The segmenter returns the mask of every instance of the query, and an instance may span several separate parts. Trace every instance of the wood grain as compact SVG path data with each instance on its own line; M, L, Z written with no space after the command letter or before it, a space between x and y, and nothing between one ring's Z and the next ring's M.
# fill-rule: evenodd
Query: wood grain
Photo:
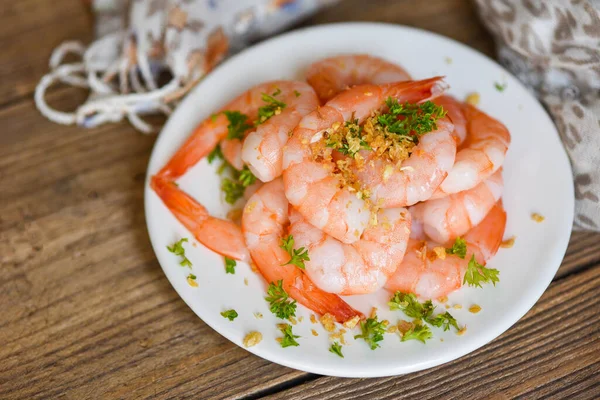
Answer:
M79 40L86 43L92 39L92 18L82 1L64 0L20 0L18 1L5 1L0 8L0 47L2 51L0 55L0 105L9 103L32 93L41 76L48 72L48 61L52 50L62 42L68 40Z
M600 381L597 376L600 366L600 299L597 295L600 284L600 263L592 268L554 283L530 312L512 328L498 338L479 350L453 362L424 371L398 377L375 379L346 379L323 377L266 398L273 399L317 399L321 400L349 398L358 399L407 399L424 398L447 399L455 398L468 399L493 398L504 399L517 398L538 398L542 397L596 399L600 396Z
M271 364L231 344L196 317L170 287L154 256L147 235L142 207L145 171L155 136L142 136L124 123L87 130L50 124L37 113L29 96L46 68L51 49L65 39L90 40L89 17L80 1L21 0L0 8L0 41L4 50L0 57L0 305L0 398L259 398L273 393L275 398L330 398L351 395L373 398L396 398L411 393L419 398L436 395L470 397L494 392L507 397L585 397L598 392L598 273L600 261L600 234L574 233L556 281L534 309L517 326L476 353L440 367L403 377L374 380L344 380L324 378ZM369 1L348 0L311 18L306 24L359 20L401 23L441 33L492 55L492 41L477 21L470 1L433 0L420 7L407 0L385 0ZM60 109L72 109L84 99L85 92L58 88L48 98Z

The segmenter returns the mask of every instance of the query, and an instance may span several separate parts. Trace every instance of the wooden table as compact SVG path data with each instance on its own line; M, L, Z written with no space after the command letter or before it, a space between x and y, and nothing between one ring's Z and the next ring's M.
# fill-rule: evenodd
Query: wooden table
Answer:
M600 233L573 233L566 257L551 286L535 306L522 320L494 341L474 353L439 367L399 377L376 379L344 379L324 377L285 368L259 358L227 341L197 318L172 289L160 268L149 243L142 206L145 170L155 136L143 136L125 123L88 130L51 124L34 109L31 92L46 68L51 49L65 39L91 40L91 18L80 3L67 0L22 0L6 2L0 11L0 213L0 398L237 398L318 399L341 398L510 398L515 397L600 398ZM372 1L348 0L337 7L320 13L305 24L354 20L383 21L421 27L453 38L493 56L492 40L477 20L470 2L459 0L432 0L424 2L382 0ZM49 96L52 104L69 109L85 96L76 90L57 87Z

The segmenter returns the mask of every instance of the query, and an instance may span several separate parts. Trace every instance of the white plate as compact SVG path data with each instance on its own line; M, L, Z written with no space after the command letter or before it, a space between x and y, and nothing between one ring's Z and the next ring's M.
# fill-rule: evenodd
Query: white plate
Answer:
M166 250L166 246L183 237L193 237L170 213L155 193L146 185L145 206L149 234L158 259L170 282L182 298L202 320L228 339L240 346L246 333L255 330L263 334L263 342L247 350L270 361L297 369L320 374L349 377L373 377L395 375L416 371L442 364L471 352L497 337L521 318L537 301L551 281L562 260L568 243L573 219L574 199L571 169L554 125L540 104L514 77L493 61L462 44L428 32L405 27L382 24L352 23L321 26L295 31L261 43L233 57L214 71L191 92L169 119L155 145L148 169L148 177L157 172L182 143L197 124L235 96L256 84L273 79L301 79L305 68L316 60L341 53L368 53L401 64L415 79L445 74L451 93L460 99L475 91L481 95L481 108L504 123L511 132L512 141L504 167L505 186L504 203L508 217L505 237L516 236L516 243L512 249L502 249L488 265L501 271L499 284L481 289L464 288L450 296L449 304L462 304L462 310L450 310L460 324L469 327L462 337L433 327L435 338L426 344L414 341L401 342L396 334L386 334L380 348L373 351L361 340L352 340L352 333L347 333L343 359L329 352L328 337L321 325L310 324L308 310L299 305L297 314L305 320L293 328L301 346L282 348L275 339L280 334L275 325L279 322L270 312L264 299L266 283L246 265L238 262L236 275L225 274L222 258L202 246L186 245L186 253L193 264L199 287L194 289L185 282L189 270L178 265L178 258ZM229 209L220 197L219 180L214 168L203 160L178 181L180 186L206 206L213 215L224 217ZM349 303L367 315L375 305L381 318L395 321L404 315L388 311L385 304L389 294L381 291L373 295L346 297ZM222 317L219 312L231 308L236 309L240 316L232 322ZM533 211L547 217L543 223L536 223L529 218ZM483 310L475 315L466 311L471 304L479 304ZM502 93L494 88L495 81L507 86ZM253 316L260 311L265 317L259 320ZM311 329L317 329L318 337L311 335Z

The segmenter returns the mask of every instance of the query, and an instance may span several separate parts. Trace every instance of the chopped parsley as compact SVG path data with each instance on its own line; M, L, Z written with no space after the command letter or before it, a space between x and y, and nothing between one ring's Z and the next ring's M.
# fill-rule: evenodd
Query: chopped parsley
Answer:
M410 136L416 139L419 136L437 129L437 120L445 116L446 112L443 108L430 101L419 104L409 103L400 104L396 99L390 97L385 101L388 108L387 112L378 116L377 119L378 123L385 127L388 132L403 136Z
M290 256L290 260L286 263L281 265L294 265L301 269L305 269L304 261L310 261L308 254L308 250L303 247L298 249L294 249L294 239L292 235L290 235L286 238L281 238L281 243L280 247L286 251Z
M207 159L209 164L213 164L212 163L215 159L219 159L223 160L224 159L223 154L221 148L219 144L217 144L213 150L208 154Z
M228 130L227 139L231 140L234 139L243 139L245 133L248 129L252 128L252 125L248 123L248 116L238 111L224 111L223 113L227 118L229 122L227 129Z
M295 316L296 307L296 300L290 302L288 293L282 288L283 280L279 280L276 284L272 282L269 285L267 292L268 296L264 298L270 305L270 311L279 318L284 319L288 319Z
M414 326L402 335L401 341L413 340L417 340L423 342L421 343L426 343L426 340L432 339L433 335L429 327L425 325L421 324L414 324Z
M451 326L455 328L458 332L460 329L456 320L449 312L445 312L444 314L440 314L434 317L428 318L427 322L434 326L438 327L442 327L444 331L449 330Z
M419 302L414 294L397 291L393 296L388 303L390 310L402 310L408 317L427 320L433 314L434 308L432 301L428 300L423 303Z
M231 172L231 178L223 178L221 185L221 189L225 195L225 201L230 204L233 204L244 195L245 189L256 181L256 177L252 173L246 165L241 171L237 170L230 166L229 165Z
M342 358L344 358L343 354L342 353L342 347L338 342L334 342L329 349L330 352L337 355Z
M190 260L185 256L185 249L183 248L183 244L184 242L188 242L188 238L182 238L171 246L166 246L169 251L177 256L181 256L183 258L180 262L181 267L182 266L186 266L191 268L192 264Z
M359 126L358 119L353 119L345 122L343 132L340 134L335 134L326 136L326 147L332 148L343 154L354 158L360 150L371 150L371 147L367 144L363 138L363 127Z
M463 284L467 283L470 286L482 287L481 283L491 283L495 286L496 282L499 282L499 271L496 269L491 269L487 268L483 265L479 264L476 260L473 254L468 264L467 270L464 275Z
M446 253L449 254L453 254L463 259L466 257L467 249L466 242L463 238L457 237L454 244L453 244L451 248L446 248Z
M494 87L495 87L497 91L502 92L506 89L507 85L508 84L504 83L501 84L497 82L494 82Z
M295 96L296 97L300 97L301 95L301 93L296 90L293 91L295 92L293 92Z
M415 319L418 323L403 335L402 341L414 339L424 342L432 337L430 329L421 323L423 321L433 326L443 328L444 331L449 330L453 326L458 332L460 329L456 320L449 312L433 316L435 307L430 299L421 304L413 293L405 293L398 291L393 296L388 303L391 310L401 310L408 316Z
M289 324L280 324L279 327L280 330L284 336L281 339L280 344L282 348L288 347L291 346L299 346L299 343L294 339L300 338L300 336L296 335L293 334L292 330L292 326Z
M262 96L262 100L267 104L258 108L258 119L255 124L255 127L263 123L273 116L279 114L286 106L286 104L274 98L282 92L278 89L270 95L263 93Z
M374 350L381 346L377 343L383 340L383 335L385 332L385 327L383 321L379 322L376 315L374 318L369 318L365 321L360 321L361 335L355 335L353 339L361 338L365 340L372 350Z
M238 313L233 309L229 309L231 310L227 310L220 313L223 317L228 319L231 321L238 317Z
M235 274L235 268L237 264L237 262L233 259L227 258L229 257L224 257L225 267L226 274Z

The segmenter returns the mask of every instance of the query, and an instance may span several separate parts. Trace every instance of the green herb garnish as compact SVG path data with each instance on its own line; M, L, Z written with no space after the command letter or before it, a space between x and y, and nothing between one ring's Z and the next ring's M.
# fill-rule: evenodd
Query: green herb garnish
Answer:
M354 339L361 338L365 340L372 350L374 350L381 346L377 343L383 340L383 335L385 332L385 328L383 322L379 322L376 316L373 318L369 318L365 321L360 321L361 335L354 335Z
M432 301L428 300L423 303L419 302L414 294L397 291L393 296L388 303L390 310L402 310L408 317L427 320L433 314L434 308Z
M468 264L467 270L464 275L463 284L467 283L470 286L482 287L481 283L492 283L495 287L495 283L499 281L499 271L496 269L490 269L478 263L475 258L473 254Z
M463 239L459 237L457 237L455 241L455 242L451 248L446 248L446 253L449 254L453 254L463 259L466 257L467 249L466 241Z
M299 343L294 339L300 338L300 336L296 335L293 334L292 330L292 326L288 324L280 324L279 327L280 331L285 335L281 338L280 344L282 348L288 347L291 346L299 346Z
M221 148L219 144L217 144L213 150L208 154L207 159L209 164L213 164L212 163L215 159L219 159L223 160L224 159L223 154Z
M228 319L231 321L238 317L238 313L235 310L231 309L229 310L227 310L220 313L223 317Z
M258 109L258 119L255 124L255 127L263 123L274 115L279 114L286 106L286 104L276 99L275 96L277 96L281 93L281 89L277 89L271 96L265 93L262 94L262 99L266 104Z
M504 83L501 84L497 82L495 82L494 85L497 91L502 92L506 89L507 85L508 84Z
M250 186L256 181L256 177L252 173L246 165L240 172L232 167L230 167L231 173L231 178L223 178L221 185L221 189L225 194L225 201L230 204L234 204L239 198L243 197L246 187Z
M227 258L229 257L224 257L225 265L225 270L227 274L235 274L235 268L237 264L237 262L233 259Z
M310 261L308 254L308 250L303 247L298 249L294 249L294 239L292 235L290 235L286 238L281 238L281 243L280 247L286 251L290 256L290 260L286 263L281 265L294 265L301 269L305 269L304 261Z
M330 352L335 354L342 358L344 358L343 354L342 353L342 347L338 342L334 342L329 349Z
M295 92L293 92L295 96L296 97L300 97L301 95L301 93L296 90L293 91Z
M180 265L182 266L186 266L191 268L192 264L190 260L185 256L185 249L183 248L183 244L184 242L188 242L188 238L182 238L171 246L166 246L169 251L177 256L179 256L183 257L182 261L180 261Z
M296 307L296 300L292 301L288 300L289 296L287 292L282 288L283 280L280 280L276 283L270 283L267 292L268 296L264 299L270 303L270 311L278 317L278 318L285 319L295 316Z
M426 340L432 339L433 335L429 327L425 325L419 324L414 324L414 326L409 330L402 335L401 341L413 340L417 340L423 342L421 343L426 343Z
M245 133L248 129L252 128L252 125L248 123L248 116L238 111L224 111L223 113L227 118L229 122L227 129L228 130L227 139L231 140L234 139L243 139Z
M444 331L449 330L451 326L455 328L458 332L460 329L456 320L449 312L445 312L444 314L440 314L434 317L429 318L426 322L434 326L438 327L442 327Z
M414 138L437 129L437 120L445 116L446 112L443 108L430 101L419 104L409 103L400 104L396 99L390 97L385 101L388 108L387 112L378 116L377 120L379 124L386 128L388 132L403 136L410 136Z

